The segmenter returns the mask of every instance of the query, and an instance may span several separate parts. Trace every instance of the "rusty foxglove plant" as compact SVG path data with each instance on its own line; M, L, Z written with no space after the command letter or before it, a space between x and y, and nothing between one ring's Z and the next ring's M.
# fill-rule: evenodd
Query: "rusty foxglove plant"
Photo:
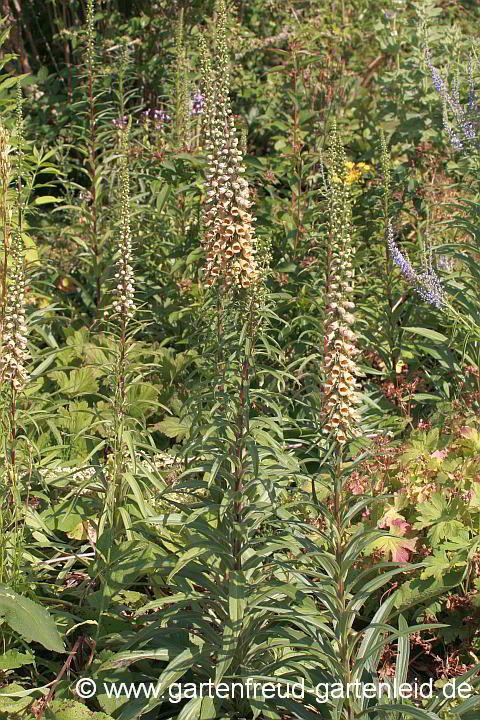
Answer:
M204 128L208 165L206 200L204 216L205 233L203 243L207 257L205 273L207 286L212 286L218 282L227 288L232 287L247 288L259 278L259 272L256 258L256 239L254 234L249 185L246 179L242 153L233 118L229 93L229 69L225 26L226 14L224 2L219 2L217 13L216 51L212 62L203 39L202 45L203 73L205 101Z
M355 307L353 300L353 250L351 240L351 216L347 170L344 152L334 127L332 134L332 142L330 158L329 211L329 244L327 252L327 263L324 346L324 370L326 378L324 388L325 433L330 434L340 443L344 443L353 435L358 434L355 425L358 418L355 406L359 403L356 391L356 369L354 357L357 352L355 345L355 335L352 328L355 319L352 312Z

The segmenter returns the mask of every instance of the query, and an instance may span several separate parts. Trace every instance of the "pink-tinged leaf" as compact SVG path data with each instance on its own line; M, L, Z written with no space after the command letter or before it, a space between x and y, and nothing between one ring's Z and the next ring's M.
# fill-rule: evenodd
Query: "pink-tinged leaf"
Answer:
M412 526L402 517L397 517L399 518L394 518L391 522L390 527L396 527L401 535L405 535L409 531L410 531Z
M436 459L443 460L448 454L448 450L446 449L444 450L437 450L431 453L431 457Z
M395 527L401 530L403 529L402 535L406 533L410 529L410 525L406 521L404 517L397 512L394 508L390 508L381 519L378 524L378 528L390 528Z
M411 553L413 553L416 547L417 538L407 538L402 535L402 529L397 525L393 524L390 528L390 534L377 539L372 544L373 549L381 551L385 557L391 556L393 562L404 563L409 561Z
M409 553L408 549L404 548L399 548L398 550L393 552L392 554L392 558L393 562L397 562L402 563L408 562L409 558Z
M468 437L472 435L474 433L474 429L470 427L466 426L463 426L459 428L459 430L460 434L464 437Z
M416 543L416 539L411 540L405 540L403 544L392 551L392 558L393 562L405 563L409 561L410 557L410 553L414 551Z

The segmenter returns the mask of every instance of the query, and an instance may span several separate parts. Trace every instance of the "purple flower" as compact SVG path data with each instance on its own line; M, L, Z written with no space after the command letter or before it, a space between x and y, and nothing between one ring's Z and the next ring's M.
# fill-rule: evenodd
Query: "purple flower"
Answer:
M466 138L471 141L474 141L476 138L476 132L471 122L465 119L462 119L461 124L461 126Z
M192 98L192 102L191 115L199 115L204 113L205 103L205 96L201 93L195 93Z
M438 93L443 93L445 84L439 72L433 65L429 64L432 74L432 81Z
M171 116L170 116L165 112L163 110L153 109L155 110L151 110L151 116L155 123L157 128L159 124L162 124L171 120Z
M454 148L458 149L462 149L463 145L461 141L455 133L451 127L448 121L447 114L445 110L443 122L445 130L446 130L450 140L450 142Z
M452 85L452 92L451 90L453 104L456 108L460 108L460 95L459 82L457 77L453 82Z
M448 272L452 271L454 267L454 262L452 258L447 257L444 255L439 255L437 263L439 268Z
M164 123L170 121L172 117L162 110L152 108L141 113L146 123L150 119L154 121L156 129L160 129Z
M118 128L122 128L127 126L128 124L128 117L129 116L125 115L123 116L113 120L113 124Z
M409 283L419 294L426 302L440 309L445 302L444 295L440 280L432 268L427 268L420 274L413 268L407 256L404 256L397 247L394 239L392 226L389 222L388 235L388 246L391 257L398 266L406 279Z
M467 110L469 113L475 111L476 97L476 91L473 83L472 60L470 56L468 67L468 99Z
M444 105L444 115L443 122L451 143L457 149L463 149L463 142L453 130L448 121L447 112L447 105L452 109L457 123L457 127L461 130L465 139L471 143L477 140L477 134L472 122L468 119L467 114L460 104L459 97L459 89L458 80L453 83L451 95L449 94L447 86L437 69L431 63L430 55L427 51L427 62L432 74L432 81L437 91L441 95ZM469 83L467 112L473 111L475 100L475 91L470 66L469 67Z
M475 89L472 85L468 90L468 103L467 108L468 112L473 112L475 108L476 98L476 93Z

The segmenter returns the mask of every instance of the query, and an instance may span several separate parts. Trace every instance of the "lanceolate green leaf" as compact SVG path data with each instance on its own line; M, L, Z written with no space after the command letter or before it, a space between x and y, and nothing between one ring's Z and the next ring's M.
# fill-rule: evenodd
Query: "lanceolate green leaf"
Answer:
M395 713L399 714L399 720L404 720L405 716L415 718L418 720L442 720L434 712L408 705L394 704L390 705L377 705L371 708L365 710L357 717L361 717L368 713L376 712Z
M390 636L387 634L391 626L383 625L379 626L385 635L381 640L374 642L368 644L368 649L365 649L364 654L361 658L357 659L355 668L358 675L361 676L361 673L364 667L368 667L372 658L379 657L379 651L382 651L385 646L400 637L409 635L420 630L435 628L448 627L448 625L438 623L436 624L431 623L429 624L416 625L409 627L407 630L391 632Z
M215 707L214 699L209 697L200 697L189 700L187 703L181 710L176 720L209 720L218 717L216 708Z
M369 655L371 648L377 644L384 631L382 626L376 627L377 624L386 622L390 615L394 602L394 598L390 595L375 613L369 626L364 632L362 642L356 654L356 663L362 658ZM378 660L382 651L383 647L379 646L376 654L372 655L367 664L367 668L374 673L377 671ZM354 674L358 675L356 664L353 670Z
M478 711L480 708L480 695L477 694L465 700L459 705L448 710L451 714L460 716L463 720L464 715L474 710ZM457 688L461 683L461 678L457 678L456 682Z
M191 668L194 663L194 653L188 647L172 660L160 676L157 686L156 698L149 700L147 707L149 709L155 707L163 702L161 696L169 686L187 673Z
M405 633L408 629L408 624L403 615L399 615L398 622L399 631L404 634L399 636L397 643L397 654L395 670L396 670L395 675L398 684L406 682L408 673L410 653L410 641L409 636Z
M448 342L448 338L444 335L436 331L432 330L428 328L414 327L404 327L403 329L409 332L420 335L429 339L434 340L438 342L444 343Z

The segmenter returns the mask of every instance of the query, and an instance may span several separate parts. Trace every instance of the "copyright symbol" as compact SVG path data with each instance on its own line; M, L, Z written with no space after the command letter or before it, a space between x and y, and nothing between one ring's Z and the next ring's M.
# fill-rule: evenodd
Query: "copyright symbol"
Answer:
M88 699L93 697L96 693L97 688L94 680L90 678L80 678L76 683L75 687L76 693L80 698L84 699Z

